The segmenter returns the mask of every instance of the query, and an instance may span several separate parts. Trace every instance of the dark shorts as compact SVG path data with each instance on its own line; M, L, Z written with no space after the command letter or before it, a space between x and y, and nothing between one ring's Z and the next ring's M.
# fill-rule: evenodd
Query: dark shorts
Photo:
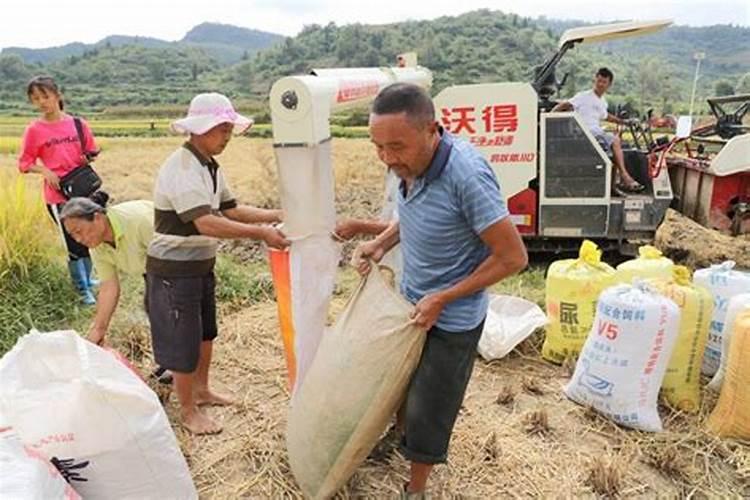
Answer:
M400 450L408 461L429 464L442 463L446 461L451 434L470 379L477 354L477 347L484 324L483 320L477 327L469 331L457 333L449 332L433 327L428 333L420 361L411 381L407 395L405 421L406 427Z
M180 373L193 373L198 365L201 342L215 340L217 333L215 291L215 279L213 273L201 276L189 277L162 277L151 274L146 274L146 291L145 298L151 329L151 335L155 361L160 367Z

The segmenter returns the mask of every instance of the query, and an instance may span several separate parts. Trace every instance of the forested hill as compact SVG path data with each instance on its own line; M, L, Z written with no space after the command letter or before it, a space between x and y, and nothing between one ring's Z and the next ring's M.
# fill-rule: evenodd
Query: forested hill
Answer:
M87 44L76 42L57 47L34 49L15 47L5 47L0 55L18 54L28 64L38 63L47 64L65 61L68 57L78 57L99 49L133 45L150 48L179 48L188 46L205 49L208 54L226 64L234 64L260 50L270 47L284 39L282 35L268 32L215 23L203 23L194 27L179 41L171 42L155 38L134 36L111 35L93 44Z
M253 43L271 44L257 53L243 47L252 30L220 25L202 25L189 32L182 41L161 45L149 38L149 43L106 43L54 62L42 63L25 60L17 50L0 52L0 111L28 110L23 91L24 84L32 74L50 73L61 81L72 104L91 111L125 105L185 104L192 93L202 90L217 90L241 99L264 100L273 81L287 74L304 73L315 67L375 66L392 65L397 53L416 50L421 64L433 70L436 92L450 84L498 81L529 81L535 68L555 52L560 31L573 25L544 19L525 18L496 11L481 10L453 17L379 25L310 25L293 38L280 39L257 31ZM693 52L699 50L706 53L698 95L700 99L717 92L750 91L750 29L730 26L695 28L677 26L653 35L603 44L578 47L568 53L559 67L558 76L570 74L563 97L588 86L594 69L605 64L616 73L610 102L629 101L638 107L653 106L670 112L686 106L692 84ZM234 50L234 60L217 55L217 50Z

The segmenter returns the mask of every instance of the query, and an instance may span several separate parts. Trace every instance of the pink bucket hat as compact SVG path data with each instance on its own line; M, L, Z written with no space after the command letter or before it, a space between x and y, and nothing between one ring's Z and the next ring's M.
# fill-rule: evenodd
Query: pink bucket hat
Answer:
M203 93L195 96L190 103L187 117L174 121L171 125L172 130L179 133L188 133L199 135L206 133L215 126L225 123L233 123L235 134L240 134L252 126L253 120L237 113L227 97L218 93Z

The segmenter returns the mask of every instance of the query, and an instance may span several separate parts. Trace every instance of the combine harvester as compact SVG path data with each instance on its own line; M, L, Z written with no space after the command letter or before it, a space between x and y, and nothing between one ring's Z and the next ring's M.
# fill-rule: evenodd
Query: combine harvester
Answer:
M686 141L654 140L623 144L626 167L633 177L647 187L643 193L624 196L611 193L612 162L575 112L550 113L566 78L559 82L554 71L565 53L578 45L649 34L665 28L672 21L652 21L609 24L572 29L562 33L558 50L537 72L531 83L494 83L452 86L443 90L435 99L442 122L446 129L472 142L484 155L498 174L512 218L531 251L567 251L577 249L582 238L594 240L603 248L631 255L640 244L651 242L669 207L674 206L703 224L720 229L744 228L735 221L746 212L750 186L750 135L740 135L748 129L740 127L743 116L716 111L729 100L714 100L718 131L730 130L733 136L711 160L682 165L680 174L675 146ZM678 197L673 190L674 181L678 187Z
M566 79L558 81L555 70L565 53L579 45L654 33L672 24L669 20L598 25L567 30L561 36L558 50L537 71L533 82L471 84L447 87L435 97L438 118L447 130L470 141L482 152L500 179L512 218L530 251L576 251L583 237L596 241L602 248L632 255L639 245L651 242L670 205L708 227L738 234L748 232L746 221L750 196L750 136L741 121L748 110L748 96L708 99L717 123L691 131L684 117L677 137L653 140L648 125L631 130L632 142L622 141L627 170L647 189L642 193L629 195L612 193L613 164L576 112L551 113ZM293 237L332 231L335 220L329 118L333 112L370 103L379 90L393 81L411 81L429 88L432 79L428 69L417 66L415 54L399 55L400 67L317 69L307 75L282 78L271 87L270 102L282 202L287 215L286 230ZM734 112L725 112L727 105L740 104ZM716 140L705 136L717 133Z

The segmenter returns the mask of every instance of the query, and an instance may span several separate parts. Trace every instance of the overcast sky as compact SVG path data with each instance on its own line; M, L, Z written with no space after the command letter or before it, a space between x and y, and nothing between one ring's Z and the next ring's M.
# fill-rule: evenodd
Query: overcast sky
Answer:
M750 26L750 0L670 0L666 1L642 0L622 0L607 2L599 0L507 0L503 1L453 0L385 0L344 2L331 0L184 0L178 1L155 0L1 0L0 5L0 46L47 47L78 41L92 43L112 34L149 36L169 40L178 40L192 27L204 21L219 22L293 36L306 24L325 24L332 21L340 25L356 22L376 24L413 19L429 19L445 15L454 15L481 8L490 8L532 17L543 15L550 18L577 19L594 22L629 19L656 19L671 18L678 24L697 26L716 24L730 24Z

